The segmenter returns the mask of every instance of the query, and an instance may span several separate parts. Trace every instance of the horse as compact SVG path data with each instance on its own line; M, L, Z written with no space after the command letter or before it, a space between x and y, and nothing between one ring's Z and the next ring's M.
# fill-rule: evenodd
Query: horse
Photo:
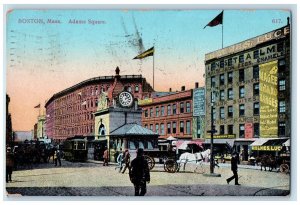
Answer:
M178 166L177 172L178 170L178 173L181 167L182 162L183 164L183 171L185 171L185 167L187 163L192 163L196 164L196 167L194 171L195 173L198 168L198 166L202 164L206 159L209 159L211 153L210 149L205 150L207 151L202 152L198 152L193 154L186 152L180 155L178 162L177 160Z

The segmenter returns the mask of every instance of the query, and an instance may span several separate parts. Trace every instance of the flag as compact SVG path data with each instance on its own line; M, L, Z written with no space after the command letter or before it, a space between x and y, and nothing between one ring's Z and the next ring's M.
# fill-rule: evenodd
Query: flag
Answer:
M134 58L132 59L142 59L149 56L153 56L154 52L154 47L151 48L140 54Z
M219 25L219 24L223 24L223 10L222 12L207 24L203 29L207 28L205 27L208 26L213 27Z
M35 108L40 108L40 104L39 104L34 107Z

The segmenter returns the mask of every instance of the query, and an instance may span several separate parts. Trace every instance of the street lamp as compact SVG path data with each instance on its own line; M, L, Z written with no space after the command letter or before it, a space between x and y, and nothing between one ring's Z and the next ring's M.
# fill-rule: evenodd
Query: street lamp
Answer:
M211 149L210 166L210 173L208 174L204 174L205 176L214 177L221 177L221 174L218 174L214 173L214 152L213 135L218 131L215 129L214 122L214 112L213 114L214 108L214 103L216 100L215 98L217 93L212 86L211 91L211 130L210 130L207 132L211 134L210 151Z

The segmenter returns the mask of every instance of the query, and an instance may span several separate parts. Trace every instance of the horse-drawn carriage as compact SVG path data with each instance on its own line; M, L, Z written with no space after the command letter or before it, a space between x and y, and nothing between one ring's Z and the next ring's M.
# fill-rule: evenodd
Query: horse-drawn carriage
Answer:
M290 171L290 154L288 153L281 153L281 154L277 156L269 155L264 155L256 157L256 164L261 166L261 171L264 169L266 172L268 167L268 171L276 170L274 171L280 172L278 171L288 174Z
M149 169L152 170L154 167L156 163L155 160L156 159L162 160L164 164L164 169L165 171L170 173L174 173L177 171L178 165L176 161L176 152L172 150L145 150L144 152L145 158L148 162Z

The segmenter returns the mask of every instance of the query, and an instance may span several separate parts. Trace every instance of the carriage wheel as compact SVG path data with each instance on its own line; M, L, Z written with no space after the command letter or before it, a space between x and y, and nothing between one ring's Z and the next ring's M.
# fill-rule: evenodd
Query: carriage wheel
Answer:
M154 168L155 164L155 162L153 158L149 156L146 155L145 158L146 159L148 164L149 170L152 170Z
M178 167L178 165L176 161L172 159L169 159L165 161L164 166L164 170L167 172L171 173L175 173L177 171Z
M289 171L289 166L286 164L281 164L280 167L280 172L283 172L287 174Z

